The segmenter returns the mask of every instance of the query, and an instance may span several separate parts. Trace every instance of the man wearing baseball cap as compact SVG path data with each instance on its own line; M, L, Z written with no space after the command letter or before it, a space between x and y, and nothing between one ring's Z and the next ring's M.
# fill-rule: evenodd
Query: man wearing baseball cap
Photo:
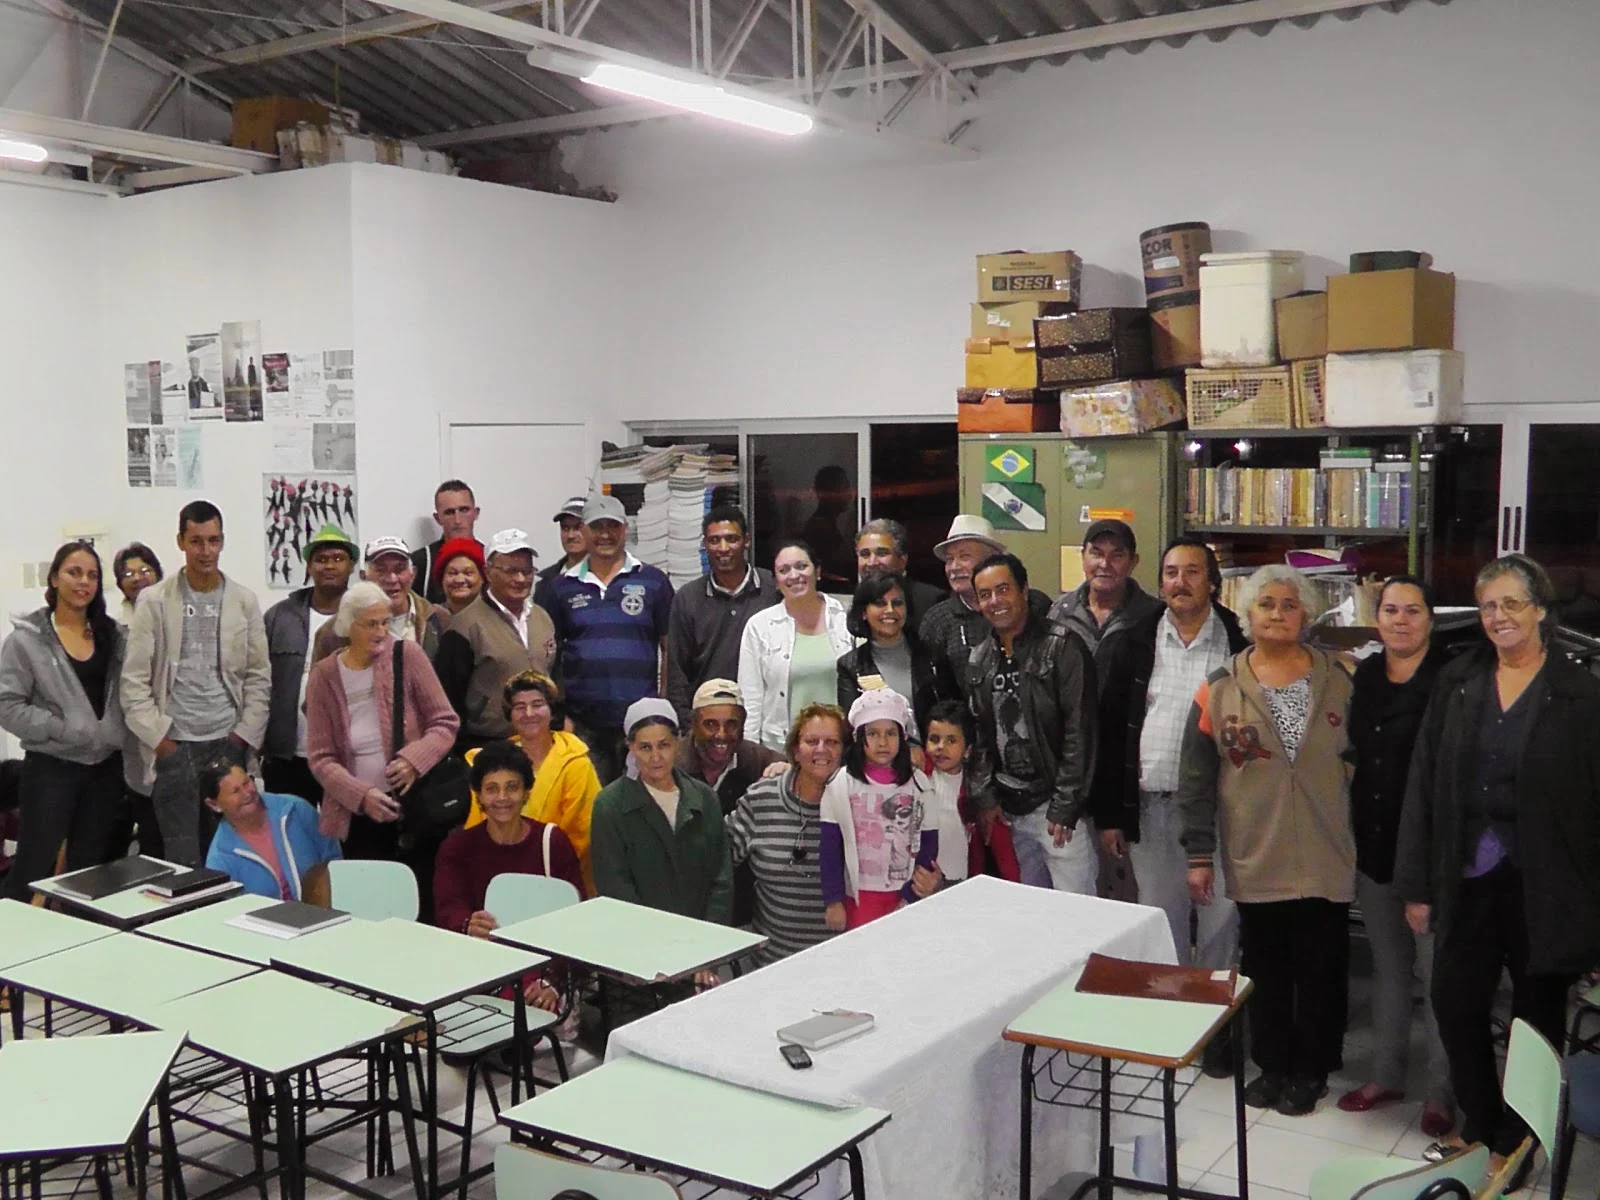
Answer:
M967 696L966 668L972 650L989 636L989 624L979 610L973 589L972 576L975 566L992 554L1005 552L1005 545L996 537L991 523L980 515L958 514L951 524L947 538L934 547L934 554L941 560L953 594L931 607L922 618L918 634L932 656L935 677L942 695ZM1029 611L1042 620L1048 614L1052 599L1040 590L1030 588L1028 598Z
M582 495L576 495L568 499L553 515L553 521L559 525L559 534L563 556L540 570L538 576L538 587L543 590L548 582L561 572L578 564L588 552L588 531L583 519L583 510L587 499ZM536 592L536 602L543 603L542 597Z
M784 762L784 755L745 739L746 710L736 681L716 677L701 684L693 693L689 736L680 740L676 762L682 772L707 784L718 797L725 818L731 815L744 793L774 764ZM754 918L755 884L752 868L745 862L734 867L734 925L746 925Z
M292 592L265 611L264 620L271 670L271 699L263 752L263 779L267 793L300 796L314 805L320 804L323 790L311 773L307 759L305 704L306 683L312 663L311 648L324 625L329 625L348 586L360 550L336 524L325 524L302 549L311 585Z
M436 487L433 518L442 532L439 539L409 555L418 589L431 604L443 604L445 600L441 581L434 579L438 556L444 542L461 537L476 541L475 524L480 512L470 485L459 479L450 479Z
M625 753L622 722L628 707L640 699L662 696L673 588L664 572L627 552L627 513L619 499L598 493L587 499L582 517L588 527L589 549L585 557L550 581L550 613L558 639L569 713L588 746L603 786L621 775Z
M436 653L444 622L430 602L412 589L415 576L410 550L403 538L383 536L369 540L364 548L361 578L378 586L390 600L389 632L393 638L417 642L431 659ZM316 636L313 645L313 666L328 654L347 645L349 640L335 635L333 622L328 622Z
M1081 554L1085 580L1078 588L1057 600L1050 613L1050 620L1064 625L1082 639L1095 659L1097 668L1103 668L1116 640L1136 624L1163 610L1162 601L1144 591L1131 575L1139 563L1135 534L1129 525L1118 519L1103 519L1091 523L1085 533Z
M475 600L452 618L441 638L434 665L445 692L461 721L457 749L459 753L511 735L512 730L502 702L503 690L509 679L528 670L550 675L557 649L550 616L532 600L535 551L526 532L515 528L498 531L491 537L486 556L485 586Z

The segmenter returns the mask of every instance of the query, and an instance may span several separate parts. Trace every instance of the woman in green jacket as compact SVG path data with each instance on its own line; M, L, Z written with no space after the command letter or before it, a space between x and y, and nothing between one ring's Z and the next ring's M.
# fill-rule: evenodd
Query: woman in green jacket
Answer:
M594 800L591 827L591 865L598 894L694 918L729 924L732 907L732 873L720 802L711 788L674 767L679 730L676 712L666 700L649 698L635 702L627 711L623 726L639 777L623 776L601 790Z

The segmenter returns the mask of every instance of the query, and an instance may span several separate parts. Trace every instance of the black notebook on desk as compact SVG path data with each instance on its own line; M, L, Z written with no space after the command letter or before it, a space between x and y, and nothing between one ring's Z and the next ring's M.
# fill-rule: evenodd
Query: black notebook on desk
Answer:
M148 890L168 899L183 897L205 889L217 887L230 881L230 877L224 872L206 868L196 868L159 878L151 884Z
M346 912L294 901L289 901L267 906L233 917L225 923L231 926L284 939L292 938L350 920Z
M128 856L103 865L90 868L57 878L54 882L59 891L73 898L85 900L97 900L177 873L173 866L142 856Z

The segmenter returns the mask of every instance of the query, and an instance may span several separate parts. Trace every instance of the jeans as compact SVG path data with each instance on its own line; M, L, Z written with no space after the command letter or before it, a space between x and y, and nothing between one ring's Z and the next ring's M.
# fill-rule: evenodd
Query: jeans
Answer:
M31 882L53 876L58 850L66 843L65 871L100 865L120 855L116 843L122 798L122 763L120 753L92 766L76 763L30 750L23 758L19 789L19 828L16 854L5 882L4 895L26 903L31 897Z
M1380 884L1359 871L1356 878L1357 897L1373 958L1372 1008L1375 1048L1372 1082L1386 1089L1405 1091L1412 1024L1413 972L1420 967L1425 997L1431 993L1434 951L1434 935L1415 935L1404 918L1404 903L1393 883ZM1453 1108L1448 1065L1431 1001L1423 1004L1424 1029L1428 1048L1428 1099Z
M196 774L202 765L222 755L229 755L235 763L243 760L243 749L229 738L202 742L177 742L175 751L165 757L156 757L151 801L159 826L167 860L191 868L202 865L220 818L199 796Z
M1048 829L1047 804L1042 804L1033 811L1023 816L1007 815L1023 884L1091 896L1097 895L1098 857L1096 850L1094 825L1087 818L1081 819L1073 829L1071 839L1058 849Z
M1462 880L1451 924L1436 940L1431 996L1440 1035L1450 1066L1450 1078L1463 1116L1462 1135L1468 1142L1485 1142L1494 1153L1509 1154L1525 1135L1526 1125L1502 1100L1490 1025L1491 1013L1503 969L1513 982L1511 1015L1526 1020L1559 1049L1564 1043L1567 994L1576 976L1528 973L1529 950L1521 871L1505 862L1482 877Z
M1275 902L1238 903L1242 951L1241 971L1254 981L1254 990L1248 1002L1253 1058L1264 1073L1322 1079L1341 1064L1345 1022L1349 948L1348 905L1315 897Z
M1227 898L1219 854L1214 856L1214 898L1209 905L1195 906L1190 897L1187 878L1188 857L1179 840L1183 824L1172 794L1140 792L1140 839L1128 845L1138 889L1138 903L1162 909L1168 918L1178 962L1221 969L1235 964L1239 942L1239 923L1236 905ZM1196 931L1191 955L1191 912L1195 918Z

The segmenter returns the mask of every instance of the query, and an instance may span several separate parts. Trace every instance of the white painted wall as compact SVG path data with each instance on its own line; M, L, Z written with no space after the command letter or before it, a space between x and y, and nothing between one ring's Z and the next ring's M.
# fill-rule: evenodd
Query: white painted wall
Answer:
M1468 402L1480 411L1540 400L1600 401L1587 347L1600 323L1600 258L1590 230L1600 171L1592 114L1600 110L1600 5L1588 0L1460 0L1316 24L1148 50L996 74L980 82L983 115L970 137L984 152L975 163L830 169L815 147L797 152L804 170L783 162L781 149L671 121L575 138L568 163L586 181L615 185L637 217L627 265L634 305L631 375L650 384L622 394L622 417L635 420L952 412L977 252L1073 247L1086 258L1086 298L1094 305L1141 302L1137 233L1168 221L1208 219L1220 250L1291 247L1309 254L1312 287L1357 249L1424 248L1459 279L1457 345L1468 354Z

